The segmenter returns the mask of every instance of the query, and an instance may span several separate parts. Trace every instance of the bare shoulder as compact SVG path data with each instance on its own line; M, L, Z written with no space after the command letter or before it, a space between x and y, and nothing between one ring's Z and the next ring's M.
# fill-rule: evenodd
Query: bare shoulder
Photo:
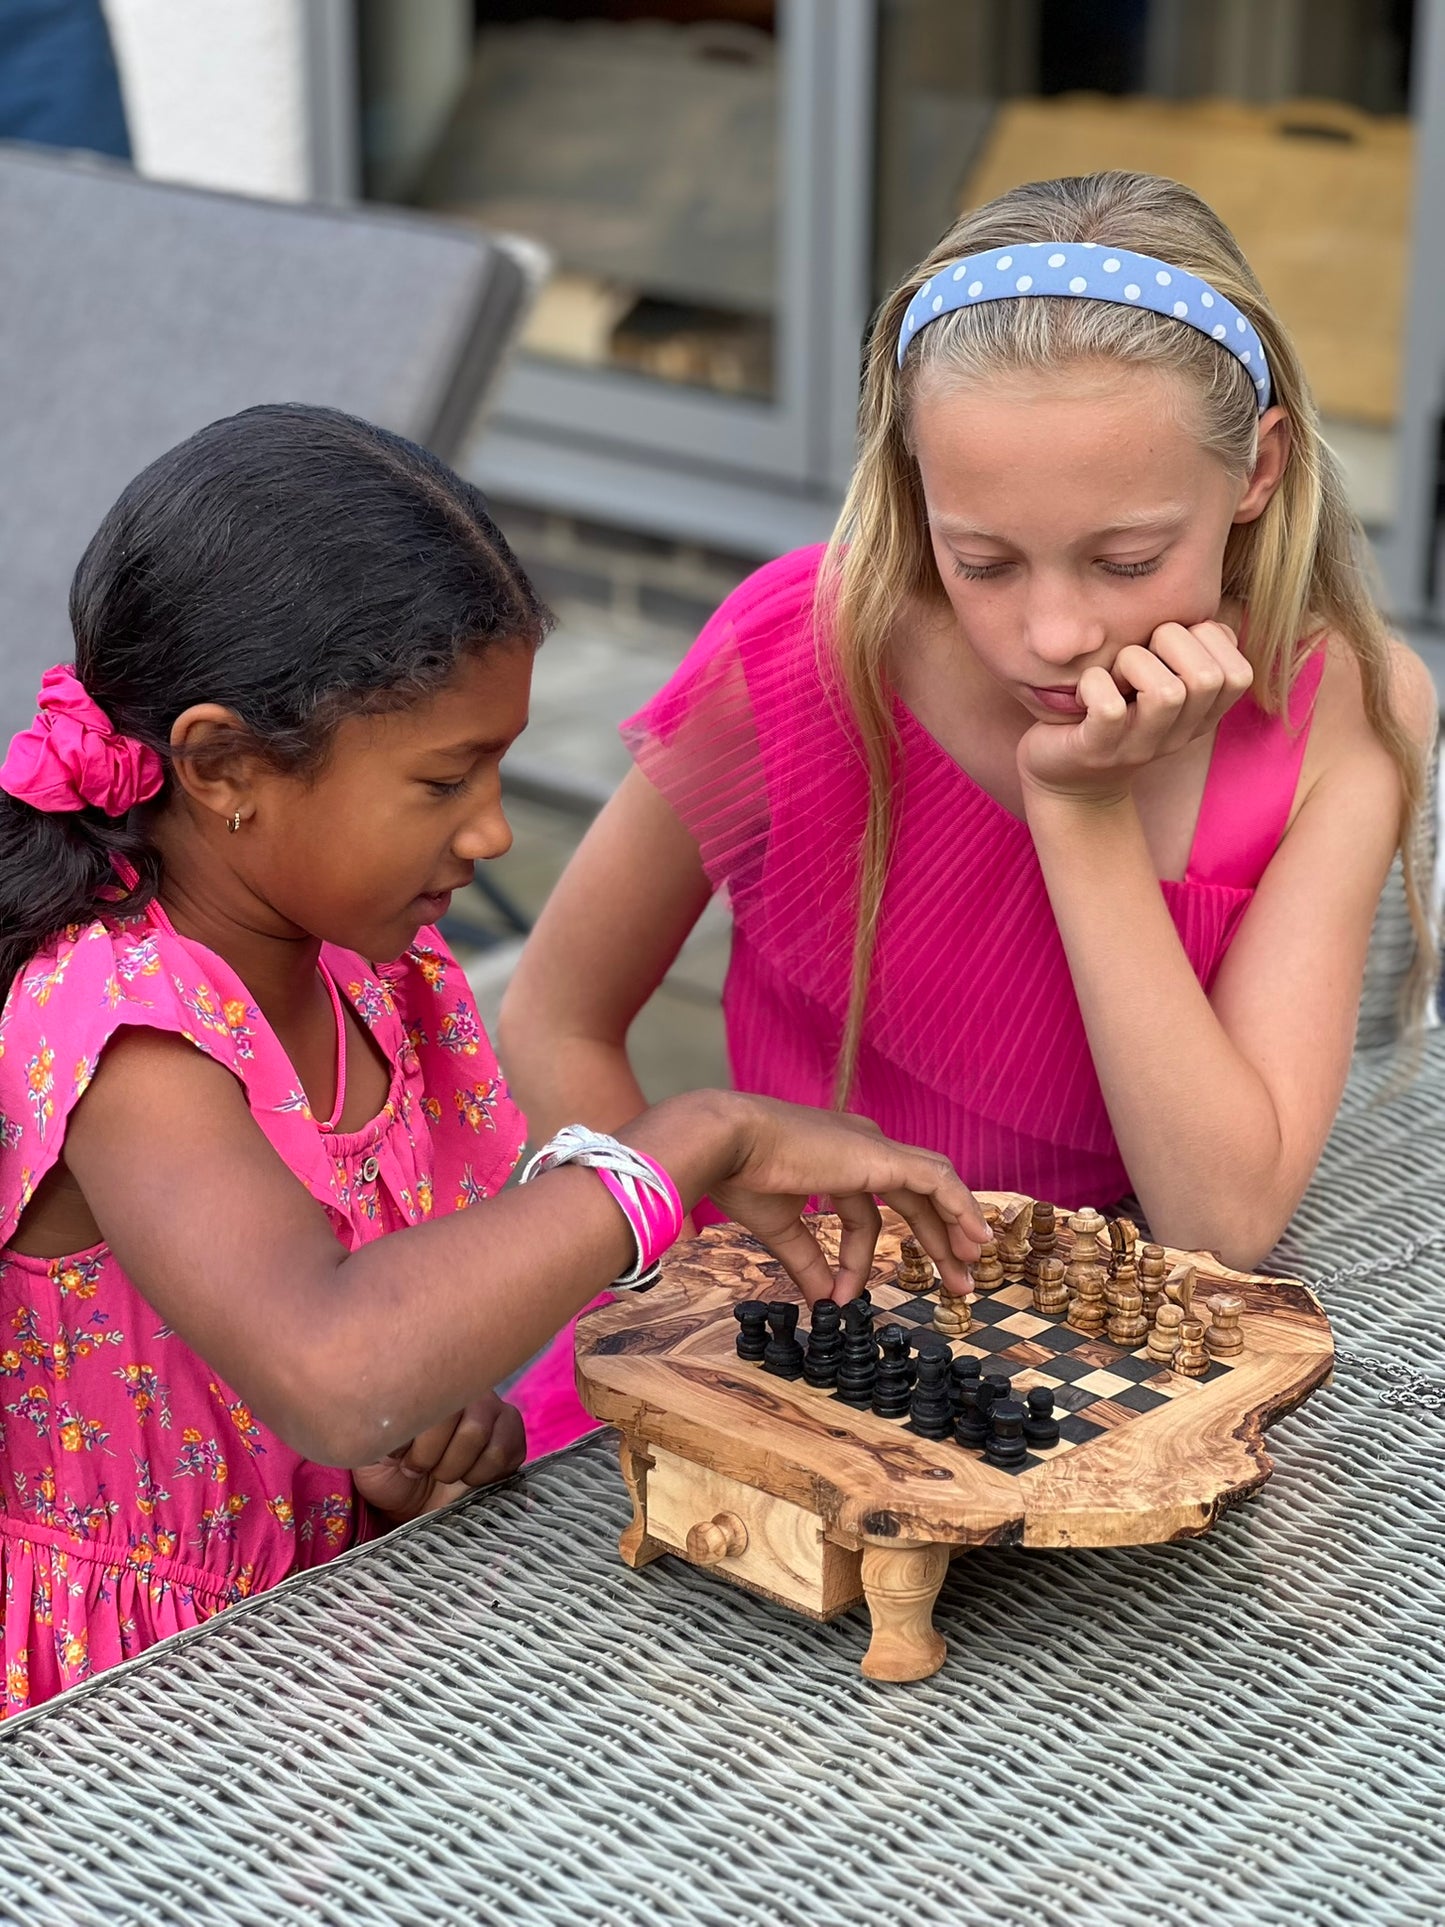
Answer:
M1331 635L1325 642L1325 664L1316 701L1300 787L1300 801L1322 783L1333 788L1335 779L1347 773L1353 782L1372 768L1392 782L1398 782L1397 761L1371 722L1360 658L1345 639ZM1401 640L1391 639L1389 662L1389 702L1397 722L1420 751L1428 752L1435 739L1438 723L1438 699L1431 673L1419 655Z

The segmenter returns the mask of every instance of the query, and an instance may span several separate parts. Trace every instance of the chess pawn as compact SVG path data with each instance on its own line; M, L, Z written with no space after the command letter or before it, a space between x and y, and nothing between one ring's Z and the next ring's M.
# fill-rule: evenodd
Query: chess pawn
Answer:
M1066 1315L1069 1303L1065 1266L1061 1260L1054 1258L1041 1261L1033 1293L1034 1310L1038 1315L1056 1320L1061 1319Z
M1179 1341L1172 1363L1172 1370L1191 1377L1203 1376L1208 1370L1210 1362L1204 1341L1205 1325L1196 1315L1182 1316L1178 1329Z
M1186 1315L1178 1305L1166 1302L1160 1308L1148 1336L1147 1353L1150 1360L1163 1367L1172 1368L1180 1340L1180 1327Z
M1024 1406L1016 1400L1011 1398L995 1402L989 1413L989 1428L984 1455L991 1462L1005 1468L1017 1466L1027 1455L1028 1444L1024 1434L1025 1415Z
M1146 1318L1151 1325L1163 1299L1167 1272L1167 1263L1163 1247L1153 1243L1142 1245L1137 1261L1139 1284L1143 1299L1143 1309Z
M996 1231L996 1242L1005 1281L1009 1284L1023 1283L1028 1252L1028 1241L1033 1201L1020 1199L1006 1205L999 1210Z
M975 1292L990 1292L998 1288L1004 1280L1004 1270L996 1239L989 1239L981 1246L980 1255L971 1268Z
M1109 1315L1107 1321L1107 1335L1111 1343L1133 1352L1148 1339L1149 1326L1142 1309L1142 1297L1136 1286L1122 1286L1115 1280L1110 1283L1108 1290Z
M1060 1437L1060 1423L1054 1416L1054 1395L1049 1387L1040 1385L1030 1388L1026 1395L1027 1414L1023 1426L1024 1437L1031 1449L1046 1450L1058 1444Z
M1071 1256L1075 1258L1103 1256L1101 1240L1106 1230L1106 1222L1102 1215L1093 1207L1085 1207L1072 1214L1069 1223L1074 1235Z
M900 1248L900 1259L895 1276L895 1282L900 1288L913 1293L925 1293L933 1288L935 1277L933 1265L920 1244L913 1237L905 1237Z
M972 1324L972 1315L968 1298L950 1292L940 1283L933 1320L933 1330L945 1336L951 1338L965 1336Z
M1044 1260L1055 1256L1057 1249L1056 1215L1054 1205L1041 1201L1033 1203L1028 1238L1028 1254L1025 1265L1025 1278L1031 1287L1036 1283L1038 1265Z
M1205 1344L1212 1357L1226 1359L1236 1356L1244 1349L1244 1340L1240 1320L1244 1307L1243 1300L1233 1295L1225 1295L1211 1300L1211 1322L1205 1334Z
M736 1341L737 1354L741 1360L760 1364L766 1352L768 1339L766 1320L768 1305L762 1300L746 1300L735 1304L733 1314L740 1327Z

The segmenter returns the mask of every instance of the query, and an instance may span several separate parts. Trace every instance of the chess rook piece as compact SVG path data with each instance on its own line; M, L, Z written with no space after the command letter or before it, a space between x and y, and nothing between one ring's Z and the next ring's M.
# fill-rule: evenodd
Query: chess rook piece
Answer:
M1172 1370L1191 1377L1201 1377L1207 1372L1210 1362L1204 1341L1205 1327L1201 1319L1191 1314L1182 1318L1178 1328L1179 1342L1172 1363Z
M1030 1388L1026 1395L1026 1414L1023 1425L1024 1438L1032 1449L1045 1450L1057 1444L1060 1438L1060 1425L1054 1415L1054 1394L1049 1387L1041 1385Z
M972 1314L968 1298L949 1292L940 1281L933 1321L933 1329L947 1337L963 1337L972 1326Z
M1025 1278L1032 1288L1036 1284L1038 1266L1043 1260L1055 1257L1057 1250L1056 1216L1053 1204L1037 1200L1032 1207L1028 1243L1029 1247L1025 1267Z
M879 1336L881 1352L872 1397L872 1410L878 1416L893 1419L904 1419L909 1415L914 1378L914 1367L909 1352L908 1334L901 1325L891 1324L884 1327Z
M1231 1294L1215 1298L1210 1302L1211 1322L1205 1334L1205 1344L1211 1356L1221 1359L1236 1357L1245 1347L1240 1321L1244 1307L1243 1300Z
M1138 1274L1145 1318L1151 1325L1164 1295L1167 1272L1167 1263L1163 1247L1150 1243L1143 1246L1138 1257Z
M1148 1322L1144 1316L1142 1297L1136 1285L1124 1285L1116 1278L1110 1282L1108 1289L1109 1313L1107 1323L1107 1335L1111 1343L1133 1352L1146 1341L1149 1328Z
M1166 1302L1161 1306L1148 1336L1147 1352L1150 1360L1158 1365L1172 1369L1180 1338L1179 1328L1186 1316L1178 1305Z
M1055 1258L1041 1261L1033 1294L1034 1310L1038 1315L1056 1320L1066 1316L1069 1303L1069 1293L1066 1281L1066 1268L1061 1260Z
M953 1434L954 1424L949 1379L950 1357L946 1350L930 1349L919 1354L916 1381L912 1392L910 1420L914 1430L926 1438L938 1440L947 1439Z
M1018 1465L1027 1455L1028 1445L1024 1435L1024 1406L1012 1398L994 1402L989 1414L989 1429L984 1453L990 1462L1005 1468Z
M796 1335L800 1307L795 1303L775 1302L766 1306L766 1322L772 1336L766 1347L762 1362L764 1372L787 1379L795 1379L803 1375L804 1350Z
M809 1336L803 1359L803 1378L807 1384L818 1389L831 1389L835 1386L843 1348L843 1336L840 1307L831 1300L823 1300L813 1308Z
M1004 1271L996 1238L990 1238L981 1246L980 1255L971 1268L975 1292L981 1293L994 1291L1004 1282Z
M766 1319L768 1307L763 1300L746 1300L736 1304L732 1311L740 1326L735 1346L739 1358L751 1363L760 1363L765 1355L768 1343Z
M925 1293L933 1288L935 1277L933 1264L915 1238L905 1237L900 1246L900 1259L895 1276L895 1282L900 1288L913 1293Z
M874 1336L872 1310L855 1299L843 1308L843 1322L845 1331L843 1349L837 1376L837 1397L852 1406L865 1409L871 1405L878 1367L878 1345Z
M996 1230L996 1243L1005 1281L1010 1284L1023 1283L1028 1252L1028 1237L1031 1224L1032 1201L1020 1199L1003 1206L999 1212Z

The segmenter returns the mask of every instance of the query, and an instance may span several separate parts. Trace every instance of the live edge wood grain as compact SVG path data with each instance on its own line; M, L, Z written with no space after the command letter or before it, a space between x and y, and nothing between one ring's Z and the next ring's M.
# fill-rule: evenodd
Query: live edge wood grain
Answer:
M754 1530L737 1489L766 1494L817 1518L823 1539L848 1549L1011 1544L1040 1547L1121 1545L1195 1536L1266 1479L1273 1466L1262 1441L1266 1426L1298 1405L1330 1375L1334 1348L1325 1312L1303 1283L1232 1272L1209 1254L1167 1252L1168 1264L1194 1264L1199 1298L1227 1293L1240 1300L1244 1350L1224 1376L1022 1475L1005 1474L949 1442L937 1443L737 1360L732 1305L743 1297L796 1297L785 1276L747 1234L730 1225L711 1229L671 1254L658 1287L591 1311L577 1326L577 1389L586 1408L624 1433L624 1466L638 1509L623 1555L638 1564L665 1548L645 1496L650 1475L640 1462L663 1452L725 1479L729 1503L696 1510L688 1525L709 1522L717 1511L736 1512ZM891 1283L904 1226L887 1212L875 1277ZM762 1581L760 1588L788 1598L791 1589ZM1013 1194L989 1194L984 1203L1010 1204Z

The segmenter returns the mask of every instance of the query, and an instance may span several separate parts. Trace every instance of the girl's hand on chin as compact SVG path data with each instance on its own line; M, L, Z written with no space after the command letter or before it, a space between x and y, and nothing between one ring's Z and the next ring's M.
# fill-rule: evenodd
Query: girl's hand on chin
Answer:
M1064 796L1092 802L1116 802L1128 794L1137 771L1208 733L1251 686L1254 675L1231 630L1222 623L1210 621L1191 626L1168 622L1154 631L1148 648L1130 644L1116 658L1111 671L1091 666L1078 684L1078 698L1088 712L1079 720L1035 723L1023 736L1018 747L1018 767L1025 793Z

